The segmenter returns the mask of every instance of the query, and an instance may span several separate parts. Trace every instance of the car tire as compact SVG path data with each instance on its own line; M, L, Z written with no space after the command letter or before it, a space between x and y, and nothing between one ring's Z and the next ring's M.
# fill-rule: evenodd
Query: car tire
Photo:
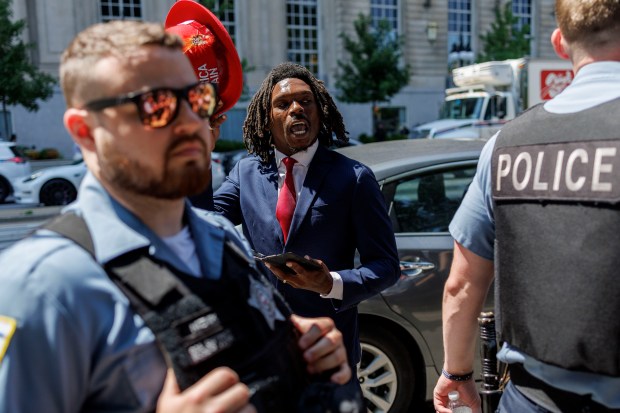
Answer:
M66 205L74 201L77 196L77 190L73 184L66 180L62 179L52 179L44 184L41 189L39 195L39 202L47 206L57 206Z
M358 368L358 376L363 392L368 413L397 413L408 412L414 402L416 378L413 360L409 350L391 330L377 324L361 325L360 332L360 339L362 350L361 362Z
M6 199L9 195L11 193L11 189L12 189L10 184L4 177L0 176L0 203L4 203Z

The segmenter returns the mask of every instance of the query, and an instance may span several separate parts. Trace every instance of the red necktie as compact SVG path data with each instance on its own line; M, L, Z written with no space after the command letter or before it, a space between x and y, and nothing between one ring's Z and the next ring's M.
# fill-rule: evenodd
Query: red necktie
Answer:
M296 194L293 173L293 166L297 161L293 158L287 157L282 160L286 167L286 173L284 183L280 191L277 203L276 212L276 217L280 224L283 234L284 242L286 242L296 204Z

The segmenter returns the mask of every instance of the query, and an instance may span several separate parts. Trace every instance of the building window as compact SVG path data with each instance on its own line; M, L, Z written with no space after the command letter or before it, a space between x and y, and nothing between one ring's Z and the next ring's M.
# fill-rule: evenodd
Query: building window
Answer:
M318 75L319 64L318 53L318 33L317 0L286 0L287 12L288 60L306 67L314 74Z
M383 20L386 20L395 33L398 33L399 26L398 23L398 0L371 0L371 16L372 26L376 28L379 22Z
M142 20L142 9L141 0L101 0L100 3L101 21L106 22L112 20Z
M532 11L531 0L512 0L512 13L518 20L515 28L520 30L527 26L527 32L531 34Z
M235 0L214 0L212 11L220 20L227 30L233 41L236 43L236 36L235 13Z
M472 29L471 25L472 17L472 4L471 0L448 0L448 45L449 61L448 63L449 69L466 65L473 63L475 55L472 50Z

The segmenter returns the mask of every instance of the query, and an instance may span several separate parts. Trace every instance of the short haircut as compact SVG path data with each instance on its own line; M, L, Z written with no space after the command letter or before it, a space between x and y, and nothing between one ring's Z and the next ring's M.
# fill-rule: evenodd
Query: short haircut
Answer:
M68 108L73 107L78 103L100 97L96 95L101 88L97 86L99 80L92 75L92 69L101 59L112 56L121 58L126 57L140 47L152 45L182 50L182 41L178 36L166 32L161 24L125 20L96 24L80 32L71 42L62 55L60 67L60 82Z
M280 64L272 69L249 104L246 118L243 127L243 140L249 153L254 153L261 158L263 162L267 162L274 155L272 150L273 138L270 131L271 107L272 92L275 85L282 80L289 78L302 80L311 88L319 111L319 117L321 122L318 140L323 145L329 147L334 144L334 135L339 142L344 143L348 142L348 133L345 128L342 116L322 81L317 79L306 67L290 62Z
M578 44L587 49L592 48L604 48L614 44L620 44L620 0L556 0L556 19L563 36L568 42Z

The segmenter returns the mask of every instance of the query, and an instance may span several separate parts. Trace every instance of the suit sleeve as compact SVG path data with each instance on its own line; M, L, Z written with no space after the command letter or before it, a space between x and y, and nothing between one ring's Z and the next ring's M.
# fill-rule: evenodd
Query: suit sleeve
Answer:
M212 211L214 210L213 199L213 188L211 183L202 193L195 195L189 197L190 201L192 205L198 208L207 210Z
M239 171L241 162L237 162L218 190L213 194L213 211L221 214L229 220L235 225L238 225L242 223L242 215L240 201L240 188L239 179L240 173Z
M344 289L341 310L356 305L360 302L373 296L392 285L397 281L400 274L399 261L393 229L387 210L384 199L374 175L368 168L362 167L357 175L357 181L351 207L356 246L359 253L361 266L356 269L337 271L343 279Z

